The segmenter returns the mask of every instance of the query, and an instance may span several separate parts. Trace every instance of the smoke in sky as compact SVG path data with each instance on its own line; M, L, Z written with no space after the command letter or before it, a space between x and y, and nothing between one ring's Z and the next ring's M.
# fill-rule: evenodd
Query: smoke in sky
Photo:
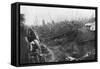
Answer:
M86 9L82 9L68 8L63 8L51 7L47 7L33 6L21 6L20 13L25 15L25 24L28 25L42 25L42 20L45 20L46 24L47 22L51 22L53 19L56 23L57 22L65 20L76 20L84 18L90 18L92 17L90 16L95 17L95 10Z

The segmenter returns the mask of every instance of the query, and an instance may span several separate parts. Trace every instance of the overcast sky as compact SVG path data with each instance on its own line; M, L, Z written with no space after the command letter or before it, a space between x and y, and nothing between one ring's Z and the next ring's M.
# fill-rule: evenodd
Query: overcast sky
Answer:
M21 6L20 13L25 15L25 24L28 25L41 25L42 23L43 18L47 24L48 21L49 22L51 22L53 19L55 22L60 21L67 19L67 20L71 20L75 19L76 20L80 18L80 19L83 18L90 18L91 16L95 16L95 10L81 9L66 8L62 8L50 7L46 7L32 6Z

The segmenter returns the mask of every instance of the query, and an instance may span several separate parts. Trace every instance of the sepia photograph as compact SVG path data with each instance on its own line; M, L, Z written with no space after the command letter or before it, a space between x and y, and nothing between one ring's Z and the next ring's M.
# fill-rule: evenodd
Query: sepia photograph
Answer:
M71 62L76 61L74 62L83 61L95 60L96 58L96 10L94 9L89 9L73 8L69 8L53 7L37 6L33 6L21 5L20 8L20 63L23 64L38 63L42 63L59 62L63 62L68 63L66 62Z

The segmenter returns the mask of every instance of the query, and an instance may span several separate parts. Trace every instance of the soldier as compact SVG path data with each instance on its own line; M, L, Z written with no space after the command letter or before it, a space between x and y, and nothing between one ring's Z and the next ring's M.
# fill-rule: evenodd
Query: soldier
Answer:
M28 30L27 33L28 31L26 38L25 36L26 41L29 43L29 54L30 62L35 63L39 62L39 56L41 49L40 50L39 40L35 33L32 29L33 28L28 28Z

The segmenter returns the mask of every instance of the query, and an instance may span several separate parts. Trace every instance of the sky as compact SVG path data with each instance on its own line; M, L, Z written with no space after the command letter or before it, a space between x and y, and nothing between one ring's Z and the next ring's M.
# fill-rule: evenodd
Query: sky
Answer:
M21 6L20 13L25 15L25 24L31 26L32 25L36 25L34 26L38 25L42 25L42 20L45 20L45 23L51 22L53 19L56 23L57 22L65 20L76 20L84 18L91 18L91 16L94 17L95 15L95 10L86 9L82 9L68 8L63 8L49 7L34 6Z

